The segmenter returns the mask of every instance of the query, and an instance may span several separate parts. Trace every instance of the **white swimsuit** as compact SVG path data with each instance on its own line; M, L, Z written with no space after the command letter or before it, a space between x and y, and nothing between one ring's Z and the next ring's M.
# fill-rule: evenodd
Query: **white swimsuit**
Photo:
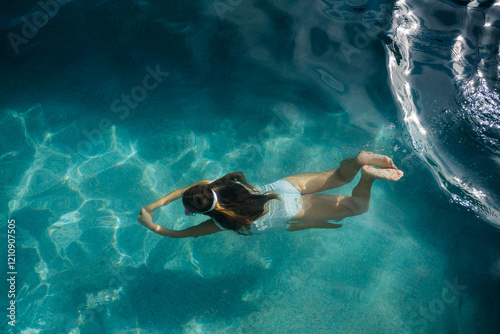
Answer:
M289 182L283 179L281 179L271 184L255 187L260 192L274 192L279 196L281 200L271 200L266 203L267 213L260 217L251 224L251 232L255 234L275 230L281 230L286 229L288 225L287 222L297 214L302 208L302 206L299 201L302 194ZM219 228L224 229L221 225L214 220L215 223Z

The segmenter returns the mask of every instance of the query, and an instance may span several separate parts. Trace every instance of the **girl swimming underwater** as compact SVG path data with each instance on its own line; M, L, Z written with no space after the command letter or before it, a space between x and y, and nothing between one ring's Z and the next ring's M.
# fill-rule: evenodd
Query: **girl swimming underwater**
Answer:
M397 181L403 176L403 172L397 169L389 157L362 150L355 158L347 158L342 161L339 168L322 172L300 174L287 177L271 184L260 187L255 187L247 183L241 172L233 172L213 181L200 181L191 186L173 191L155 202L141 208L138 219L141 224L158 234L174 238L198 237L228 230L232 230L245 235L279 229L285 229L290 232L314 228L337 228L341 226L327 221L339 221L347 217L359 215L368 211L371 187L375 179L383 179ZM210 218L199 224L182 230L171 230L155 224L152 220L154 210L182 197L186 215L203 214ZM316 193L339 187L352 181L361 168L361 179L352 192L352 196L319 194Z

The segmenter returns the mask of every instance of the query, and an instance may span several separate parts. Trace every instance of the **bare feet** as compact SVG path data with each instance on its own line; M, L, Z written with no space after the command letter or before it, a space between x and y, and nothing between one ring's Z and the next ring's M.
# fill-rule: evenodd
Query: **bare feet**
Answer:
M391 168L378 169L368 165L366 165L362 167L362 177L366 177L372 179L385 179L395 181L399 180L403 175L403 172L397 169Z
M382 168L388 168L397 169L392 160L392 159L386 156L365 151L360 151L357 157L357 162L362 166L369 165L373 165Z

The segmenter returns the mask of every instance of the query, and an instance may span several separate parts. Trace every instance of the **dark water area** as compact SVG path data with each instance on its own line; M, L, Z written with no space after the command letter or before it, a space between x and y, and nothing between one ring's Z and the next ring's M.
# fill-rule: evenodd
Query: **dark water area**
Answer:
M499 143L500 137L499 84L500 1L369 1L365 0L281 1L187 1L145 0L57 1L0 1L0 236L5 235L9 218L17 221L17 328L20 333L182 333L304 333L496 333L500 327ZM362 148L391 156L406 177L395 183L375 183L369 214L351 218L334 234L316 230L243 238L224 233L180 242L153 236L136 222L137 208L180 186L205 178L213 179L233 170L242 170L252 183L270 182L290 174L334 168L345 156L353 156ZM177 228L188 226L179 204L159 213L160 223ZM13 330L2 312L1 329ZM1 268L7 268L6 256L1 255ZM1 254L7 254L7 244L2 241ZM0 291L10 290L4 278Z

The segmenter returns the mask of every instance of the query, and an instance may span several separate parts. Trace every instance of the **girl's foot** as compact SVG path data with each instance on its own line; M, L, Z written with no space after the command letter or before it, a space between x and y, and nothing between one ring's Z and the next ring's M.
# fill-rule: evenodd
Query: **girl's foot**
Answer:
M403 175L403 172L397 169L392 168L378 169L368 165L366 165L362 167L362 177L364 177L372 179L385 179L395 181L399 180Z
M382 168L388 168L397 169L392 160L392 159L384 155L377 154L370 152L364 151L360 151L357 157L357 161L359 165L363 166L368 165L373 165Z

